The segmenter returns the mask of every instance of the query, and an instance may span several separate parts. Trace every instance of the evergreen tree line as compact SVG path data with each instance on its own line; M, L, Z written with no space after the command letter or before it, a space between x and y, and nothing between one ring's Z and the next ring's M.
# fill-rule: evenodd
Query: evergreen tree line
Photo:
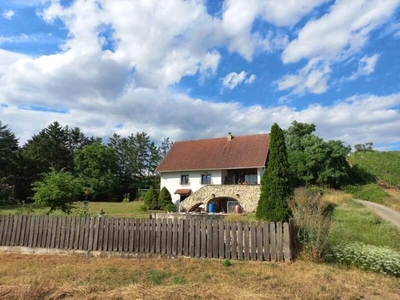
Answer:
M168 137L160 145L156 145L145 132L141 132L124 137L114 134L105 144L100 137L88 137L77 127L71 128L67 126L63 127L58 122L54 122L33 136L23 146L19 145L18 139L8 126L0 121L0 201L5 201L11 199L26 201L45 198L41 195L34 195L44 193L46 185L48 193L63 193L63 197L59 196L58 199L64 199L70 195L78 195L76 200L107 201L116 201L128 198L132 200L138 197L138 189L159 185L159 180L154 171L172 145Z

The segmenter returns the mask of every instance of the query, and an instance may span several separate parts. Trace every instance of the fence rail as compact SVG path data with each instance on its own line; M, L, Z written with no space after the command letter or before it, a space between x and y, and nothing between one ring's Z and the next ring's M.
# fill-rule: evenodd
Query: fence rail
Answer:
M14 246L38 248L64 249L94 251L106 251L136 253L152 253L170 256L186 256L208 258L235 259L239 260L290 261L293 256L292 250L294 225L292 220L287 223L275 223L235 222L174 219L149 219L80 217L58 216L6 215L1 215L0 220L0 246Z

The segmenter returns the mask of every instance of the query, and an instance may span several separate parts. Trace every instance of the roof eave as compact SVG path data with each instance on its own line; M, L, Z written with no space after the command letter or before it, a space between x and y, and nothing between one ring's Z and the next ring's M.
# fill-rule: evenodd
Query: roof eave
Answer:
M156 170L157 173L176 172L180 172L195 171L199 171L218 170L225 170L240 169L259 168L263 168L266 166L264 165L260 166L253 166L239 167L221 168L211 168L193 169L188 169L170 170L164 170L160 171Z

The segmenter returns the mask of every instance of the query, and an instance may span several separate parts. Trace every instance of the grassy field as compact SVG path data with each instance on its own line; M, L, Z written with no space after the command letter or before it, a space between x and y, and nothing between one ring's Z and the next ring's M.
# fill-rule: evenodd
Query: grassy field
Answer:
M150 211L145 212L140 210L139 207L144 203L141 201L135 201L126 203L122 202L89 202L89 214L97 215L102 208L106 215L107 216L130 217L146 218L150 215ZM11 205L7 206L0 206L0 214L13 214L21 212L22 205ZM48 208L35 206L36 205L29 205L33 210L33 214L41 215L48 213ZM63 215L62 211L55 211L52 215ZM79 208L83 207L82 203L78 202L74 205Z
M232 266L226 268L220 260L188 259L122 259L116 258L104 259L70 256L0 254L0 299L62 299L66 298L93 299L291 299L399 299L400 281L395 278L353 269L346 269L325 265L299 261L292 263L232 262Z
M400 299L400 279L358 269L298 260L291 263L247 262L231 261L232 266L225 266L222 260L181 258L175 259L159 259L155 258L135 259L107 258L90 258L81 256L29 255L0 253L0 299L63 299L67 298L92 299L280 299ZM388 246L400 252L400 231L393 226L381 220L368 209L353 201L351 196L338 191L327 190L323 197L335 205L333 217L333 229L330 236L330 244L358 242L380 246ZM94 203L89 204L90 212L95 213L102 209L108 214L123 216L149 215L138 210L142 202L120 203ZM254 216L250 214L243 217L247 220L253 220ZM44 213L43 208L35 213Z
M333 215L333 227L330 237L330 241L332 245L343 243L361 242L367 244L378 246L387 246L400 252L400 231L393 225L383 220L372 212L371 210L358 203L351 200L347 200L336 206Z

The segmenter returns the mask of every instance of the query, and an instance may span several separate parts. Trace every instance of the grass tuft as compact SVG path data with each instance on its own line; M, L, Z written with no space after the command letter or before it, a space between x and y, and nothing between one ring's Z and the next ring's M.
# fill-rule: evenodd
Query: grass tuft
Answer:
M164 280L170 276L170 274L163 271L156 270L152 270L149 272L149 276L151 283L153 286L160 285L164 282Z
M224 267L228 267L232 266L232 264L230 260L229 259L225 259L222 263L222 264Z
M187 279L185 277L179 276L177 276L173 278L172 281L174 284L179 285L183 285L188 283Z

